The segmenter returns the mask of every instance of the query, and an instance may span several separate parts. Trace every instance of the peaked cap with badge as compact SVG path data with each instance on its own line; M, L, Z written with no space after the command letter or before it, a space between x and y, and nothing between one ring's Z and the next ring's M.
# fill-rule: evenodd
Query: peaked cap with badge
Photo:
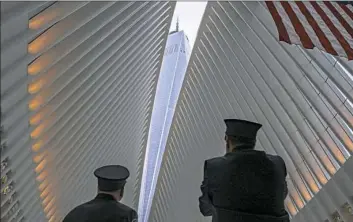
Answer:
M120 165L107 165L109 166L104 166L99 168L95 170L94 174L98 179L98 186L99 190L109 192L119 190L125 186L127 178L130 176L129 170L125 167Z
M261 124L245 120L235 119L225 119L224 121L226 125L226 135L229 136L239 136L251 139L255 139L258 131L262 126Z

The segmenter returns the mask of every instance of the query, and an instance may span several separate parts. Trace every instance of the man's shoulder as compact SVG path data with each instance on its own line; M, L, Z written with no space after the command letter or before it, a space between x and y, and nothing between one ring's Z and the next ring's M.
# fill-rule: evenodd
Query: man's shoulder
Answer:
M65 217L63 221L64 222L69 222L77 220L75 219L86 213L87 209L93 202L94 204L94 200L91 200L91 201L84 203L81 204L72 209Z
M286 166L284 159L280 156L277 155L267 154L268 159L273 162L277 167L278 165L278 169L282 169L282 172L283 170L285 176L287 175L287 171Z
M118 208L122 211L120 212L124 212L128 214L135 213L137 212L132 208L120 202L116 202L115 204L117 207Z
M86 208L90 208L93 205L95 205L95 201L94 199L89 201L88 201L76 206L76 207L71 210L70 213L75 213L84 211Z
M217 157L209 159L208 158L205 162L205 165L208 167L217 166L223 163L225 163L223 162L227 159L226 158L222 156L223 157Z
M136 221L137 221L137 212L132 208L120 202L116 202L116 204L119 209L119 215L127 219L128 219L133 222Z
M124 204L119 202L111 201L101 201L94 200L87 202L76 207L68 213L63 222L67 222L76 221L75 217L76 218L80 218L83 215L87 215L87 213L89 213L96 216L96 212L102 212L106 215L104 216L110 217L119 218L134 222L133 218L134 219L137 218L137 214L135 210Z
M268 154L265 155L269 158L267 159L270 159L272 161L284 163L284 161L282 157L278 155Z

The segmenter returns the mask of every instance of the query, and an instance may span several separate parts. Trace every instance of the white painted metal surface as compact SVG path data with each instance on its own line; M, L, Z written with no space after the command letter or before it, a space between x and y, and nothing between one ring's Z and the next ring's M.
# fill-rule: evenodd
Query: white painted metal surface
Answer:
M155 91L165 45L175 5L173 2L66 2L42 2L1 2L1 124L3 133L1 137L1 173L2 179L1 192L1 221L27 221L31 222L60 221L66 213L77 205L94 197L96 190L96 180L93 175L94 169L105 164L121 164L127 166L131 173L123 202L137 209L149 123Z
M328 220L334 221L332 214L339 214L341 219L346 222L352 221L352 216L344 206L345 202L352 205L353 187L353 165L351 156L353 152L353 63L334 58L317 50L304 50L297 46L281 43L276 40L277 30L268 10L262 2L223 2L209 2L204 15L190 60L182 91L180 95L162 164L149 221L168 222L176 222L187 221L198 222L211 220L202 217L198 207L198 198L201 194L200 189L203 173L203 161L225 153L224 135L225 127L223 122L224 118L242 118L262 123L263 127L258 136L257 148L280 155L285 159L288 171L289 195L285 202L293 221L312 222Z

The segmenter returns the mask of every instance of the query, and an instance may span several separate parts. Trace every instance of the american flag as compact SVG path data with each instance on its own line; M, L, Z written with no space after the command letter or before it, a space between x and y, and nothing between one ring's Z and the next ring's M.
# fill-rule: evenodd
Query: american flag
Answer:
M284 1L266 1L267 8L268 8L277 27L279 35L279 40L292 44L302 45L304 48L311 49L315 47L336 56L346 57L349 60L353 60L353 1L294 1L290 2Z

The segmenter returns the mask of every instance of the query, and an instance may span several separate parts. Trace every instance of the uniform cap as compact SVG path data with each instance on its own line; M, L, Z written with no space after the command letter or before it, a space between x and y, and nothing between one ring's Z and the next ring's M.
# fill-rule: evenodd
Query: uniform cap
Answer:
M107 191L107 192L119 190L125 186L126 180L130 175L129 171L126 167L118 165L107 165L109 166L104 166L99 168L95 170L94 174L98 179L98 186L99 190L103 191Z
M258 131L262 126L261 124L244 120L236 119L225 119L224 121L226 125L226 135L229 136L239 136L251 139L256 139L256 136Z

